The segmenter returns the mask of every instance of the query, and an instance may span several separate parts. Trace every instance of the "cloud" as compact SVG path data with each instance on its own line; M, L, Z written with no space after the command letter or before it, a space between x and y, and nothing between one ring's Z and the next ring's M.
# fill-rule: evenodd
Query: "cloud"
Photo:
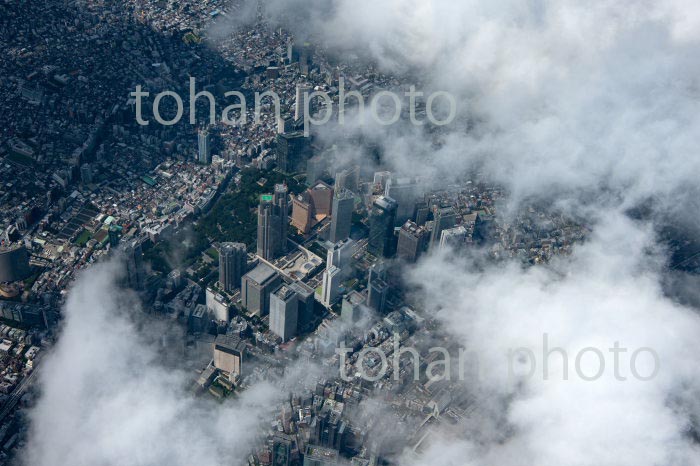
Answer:
M134 298L114 284L121 270L116 261L91 267L89 273L82 274L70 291L66 306L64 327L58 343L42 364L40 376L41 397L31 413L32 427L24 456L25 464L34 466L81 465L218 465L245 458L260 431L260 423L271 411L280 399L280 392L263 382L234 401L221 404L195 399L190 393L195 374L169 367L164 361L165 353L177 351L176 347L160 345L160 334L153 335L151 323L144 321Z
M700 367L696 356L700 350L700 319L694 310L676 303L664 295L659 281L665 265L649 226L634 223L618 212L604 212L590 241L577 247L572 257L556 259L549 267L489 266L484 271L470 270L467 260L431 257L411 273L414 285L421 286L428 312L435 312L460 342L478 355L482 375L465 383L478 395L477 405L491 405L505 416L510 434L505 440L496 439L477 445L464 435L449 439L458 445L435 444L418 460L405 459L408 463L429 464L465 464L540 465L694 465L700 457L700 448L691 435L700 413L695 399L700 392ZM599 380L587 381L575 371L576 356L587 347L599 348L605 356L605 370ZM530 378L509 375L508 351L523 347L533 350L537 372ZM567 352L568 380L564 376L564 365L559 352L551 354L545 378L543 338L546 333L550 350L556 346ZM651 381L640 380L653 373L655 364L648 351L640 352L635 362L636 377L632 371L631 355L639 348L652 348L659 357L659 373ZM586 378L596 373L600 363L591 353L581 359L581 372ZM618 375L626 381L616 380L614 354L608 350L617 342L628 352L619 354Z

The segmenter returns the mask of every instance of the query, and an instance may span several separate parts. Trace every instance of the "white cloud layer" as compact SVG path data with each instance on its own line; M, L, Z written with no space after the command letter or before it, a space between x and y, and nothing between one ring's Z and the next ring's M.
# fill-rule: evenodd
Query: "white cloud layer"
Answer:
M696 356L700 350L700 321L694 310L674 303L664 296L658 281L663 264L655 254L654 238L648 230L610 211L588 244L579 246L573 256L555 261L550 268L491 267L483 271L470 271L465 261L436 257L429 259L411 274L415 284L425 287L426 302L468 349L478 353L482 373L478 380L466 381L480 396L477 403L491 405L503 415L513 433L504 441L474 445L468 437L447 438L450 447L439 441L421 459L406 458L405 462L421 464L613 466L693 465L700 461L700 449L689 431L700 412L694 399L700 394L700 368ZM600 379L586 382L574 371L576 355L586 347L599 348L605 356L605 371ZM536 356L536 374L528 379L509 377L508 349L530 348ZM548 360L547 380L543 374L543 334L547 334L549 350L557 346L567 351L568 381L564 379L562 358L556 351ZM652 348L659 357L659 374L650 381L639 380L653 373L654 361L645 351L636 359L637 378L630 370L630 356L637 348ZM597 373L599 360L590 354L580 360L584 377ZM615 379L614 354L608 351L617 342L628 352L619 354L618 375L626 381ZM504 411L497 404L509 398Z

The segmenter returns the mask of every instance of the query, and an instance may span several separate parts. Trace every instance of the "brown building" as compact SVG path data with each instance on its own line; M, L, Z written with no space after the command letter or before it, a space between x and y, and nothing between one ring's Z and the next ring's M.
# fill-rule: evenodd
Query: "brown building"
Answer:
M333 188L327 184L321 181L317 181L314 185L293 199L292 219L291 223L300 233L305 234L309 232L313 226L325 218L331 215L332 211L333 197Z
M332 187L322 181L317 181L314 185L307 190L312 200L317 218L319 221L324 217L330 216L332 212L332 204L334 191Z
M300 194L292 199L292 216L291 223L301 234L307 234L315 223L315 210L308 191Z

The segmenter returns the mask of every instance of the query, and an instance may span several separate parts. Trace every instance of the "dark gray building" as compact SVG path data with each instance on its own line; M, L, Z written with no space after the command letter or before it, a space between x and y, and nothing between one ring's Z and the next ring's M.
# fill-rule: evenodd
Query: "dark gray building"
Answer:
M298 297L294 290L287 285L283 284L270 295L270 330L284 341L287 341L297 335L298 315Z
M386 269L384 263L377 263L370 268L369 271L367 291L367 306L379 313L383 313L386 308L386 303L389 287L386 281Z
M278 134L276 138L277 145L276 150L278 168L285 173L291 173L306 171L306 163L311 153L310 146L310 139L305 137L303 132L291 132L293 133Z
M30 275L31 271L29 263L29 255L27 249L21 244L16 243L9 246L0 246L0 282L12 282L25 279Z
M122 250L125 256L128 286L136 290L142 290L145 285L145 271L143 262L141 242L135 239L123 244Z
M402 227L399 233L397 252L398 257L408 262L415 262L427 248L429 236L427 230L423 227L418 225L412 221L408 220Z
M286 185L278 184L275 188L274 194L265 194L261 196L258 211L257 247L256 249L257 255L267 260L271 260L287 251L288 209L288 204L287 189Z
M351 230L352 220L352 214L354 210L354 194L348 190L336 191L333 200L332 213L332 217L329 236L329 240L335 243L349 238Z
M395 251L396 243L394 236L394 226L397 208L397 202L388 196L381 196L375 200L369 214L369 236L367 250L376 256L390 257L394 255Z
M315 301L314 296L314 290L307 285L301 282L294 282L287 286L296 293L297 297L298 312L297 315L297 333L301 333L307 330L314 319L314 305Z
M225 242L221 244L219 250L219 282L224 290L229 292L239 287L241 283L241 278L246 271L247 259L246 245L242 243Z
M343 298L341 310L341 319L348 324L352 324L358 322L362 316L362 309L366 299L364 295L356 291L352 291Z
M407 220L413 218L414 213L419 196L420 186L415 178L390 178L386 183L384 195L395 200L398 203L395 221L395 226L400 226Z
M264 316L269 313L269 307L270 293L279 285L281 281L280 277L274 269L266 264L261 263L254 269L244 275L242 279L241 290L241 299L243 307L247 309L249 313Z

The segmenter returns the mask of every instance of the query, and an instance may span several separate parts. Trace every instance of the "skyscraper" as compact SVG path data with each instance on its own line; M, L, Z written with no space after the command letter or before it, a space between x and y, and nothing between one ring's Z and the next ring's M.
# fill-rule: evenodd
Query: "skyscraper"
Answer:
M122 251L124 252L126 261L127 277L127 282L130 287L136 290L142 290L145 285L145 272L143 264L142 251L140 240L132 240L124 244Z
M345 296L342 302L341 313L341 317L344 322L351 324L358 322L361 319L362 309L366 299L364 295L356 291L353 291Z
M85 184L89 184L93 182L93 177L92 168L90 164L88 163L84 163L80 168L81 181Z
M453 248L457 249L463 246L465 242L467 235L467 231L465 227L461 225L456 227L443 230L441 234L440 241L439 245L440 249Z
M285 173L301 172L306 170L306 163L310 155L310 143L309 138L304 137L304 132L289 132L291 133L278 134L276 138L276 151L278 168Z
M274 194L270 194L262 195L258 209L257 255L266 260L271 260L286 251L287 247L288 210L287 189L286 185L278 184L275 188Z
M297 334L307 330L314 319L314 305L315 301L314 296L314 290L307 285L301 282L293 282L287 286L297 295L297 305L298 309L297 316Z
M249 313L265 317L269 312L270 293L279 285L281 280L278 274L271 267L263 263L244 275L242 279L241 290L241 302L243 307L247 309Z
M367 292L367 306L379 313L384 313L386 306L386 300L389 287L386 281L386 269L385 264L380 262L372 266L369 270Z
M283 284L270 295L270 330L284 341L287 341L297 335L298 317L298 297L294 290Z
M246 270L247 258L246 245L242 243L237 243L227 242L221 244L219 251L219 282L225 291L232 291L240 286L242 277Z
M327 168L328 161L325 155L327 154L318 154L308 159L306 166L306 185L311 186L318 180L322 178Z
M203 129L198 132L198 161L203 164L209 164L211 161L211 152L209 132L205 129Z
M315 223L315 212L312 200L308 192L306 191L294 197L292 203L293 203L292 218L292 226L296 228L301 234L307 234Z
M323 276L322 290L323 296L323 303L327 306L332 305L335 301L339 294L341 279L341 269L335 266L332 266L324 271Z
M288 198L288 190L286 184L276 184L274 188L273 203L278 207L280 219L279 233L280 241L278 253L283 254L287 252L289 215Z
M386 196L379 196L374 202L369 214L369 236L367 250L376 256L391 257L395 253L394 226L397 208L397 204L395 200Z
M305 113L305 109L304 102L305 96L311 89L309 85L303 84L298 84L296 87L295 113L295 120L297 121L304 120Z
M351 261L355 243L353 240L348 239L334 244L332 248L329 249L327 254L326 269L335 266L342 269L347 268Z
M442 231L454 227L456 222L456 213L452 207L440 207L435 210L434 215L433 229L431 234L430 243L430 247L431 249L439 245Z
M353 167L346 168L340 171L335 174L335 190L342 190L346 189L352 191L357 191L359 182L359 166L351 166Z
M427 248L429 236L426 229L409 220L402 226L399 235L397 253L398 257L408 262L415 262Z
M395 226L400 226L407 220L413 217L419 194L419 186L417 180L413 178L391 178L386 181L386 185L384 193L387 197L394 199L398 204L395 222Z
M352 221L352 214L354 210L354 194L348 190L344 190L336 193L333 199L332 216L329 238L331 242L336 242L344 240L350 236Z

